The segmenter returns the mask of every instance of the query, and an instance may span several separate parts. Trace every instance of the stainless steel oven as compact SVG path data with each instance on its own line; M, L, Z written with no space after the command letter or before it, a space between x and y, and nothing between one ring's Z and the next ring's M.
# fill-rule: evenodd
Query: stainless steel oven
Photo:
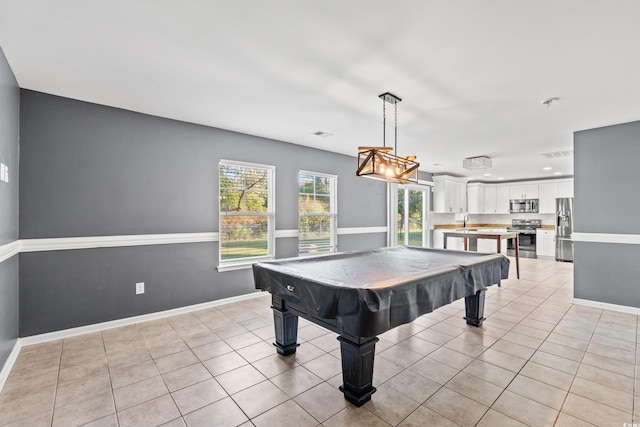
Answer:
M513 219L511 228L508 229L508 231L518 232L518 237L519 243L518 247L519 251L519 256L527 258L536 258L536 230L541 227L541 220L537 220ZM515 250L513 241L508 239L507 254L511 256L515 255Z

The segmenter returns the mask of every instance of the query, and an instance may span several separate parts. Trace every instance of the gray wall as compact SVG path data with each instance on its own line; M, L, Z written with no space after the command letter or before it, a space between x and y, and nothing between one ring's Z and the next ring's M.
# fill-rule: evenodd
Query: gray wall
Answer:
M0 161L9 167L9 183L0 182L0 245L14 241L18 239L18 199L19 165L19 115L20 93L16 80L0 47Z
M209 232L218 230L218 163L220 159L248 161L276 166L276 229L297 229L297 173L302 169L338 175L338 227L386 226L386 184L354 176L356 158L281 142L107 107L25 90L21 90L21 150L20 239L62 237L165 233ZM25 253L20 254L20 335L24 336L168 309L254 292L251 270L217 273L218 243L184 244ZM375 248L386 245L386 233L363 235L340 235L338 242L339 250ZM297 238L276 238L276 255L280 257L297 256ZM134 296L134 283L145 281L146 294Z
M19 160L19 110L20 94L17 83L1 48L0 49L0 161L9 167L9 183L0 182L0 246L18 239L18 204ZM18 256L14 256L0 263L0 368L4 365L18 337Z
M640 158L640 121L578 132L574 133L574 189L575 193L574 208L574 231L586 233L640 234L640 222L637 215L640 210L640 199L638 195L638 168L637 163ZM627 306L640 307L639 277L640 273L640 246L636 245L574 242L574 294L576 298Z

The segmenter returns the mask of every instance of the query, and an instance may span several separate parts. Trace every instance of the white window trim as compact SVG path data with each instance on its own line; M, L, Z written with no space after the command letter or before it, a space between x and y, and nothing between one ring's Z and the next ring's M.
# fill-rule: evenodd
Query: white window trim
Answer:
M338 175L324 173L300 169L298 173L298 198L299 196L299 178L300 174L306 175L310 175L327 178L331 179L330 192L330 205L331 227L331 245L333 249L330 253L336 253L338 250L338 214L337 195ZM302 257L315 256L319 254L307 253L300 254L299 247L298 245L298 256ZM302 216L327 216L323 214L306 214ZM300 212L298 207L298 219L300 216Z
M218 208L219 222L218 220L219 239L218 248L219 256L217 270L219 272L232 271L241 269L250 268L255 262L268 261L275 259L275 188L276 178L275 174L276 170L276 166L248 162L220 159L218 166ZM268 188L267 194L268 200L268 209L265 215L269 217L268 238L268 255L264 256L243 258L227 260L222 260L222 246L223 240L220 233L221 227L221 219L225 216L237 216L233 215L223 214L220 209L220 166L238 166L250 168L261 168L267 170Z

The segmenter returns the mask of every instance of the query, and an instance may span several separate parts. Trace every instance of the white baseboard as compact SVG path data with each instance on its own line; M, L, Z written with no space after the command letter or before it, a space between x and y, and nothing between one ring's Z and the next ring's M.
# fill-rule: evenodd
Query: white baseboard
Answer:
M615 311L637 315L640 315L640 308L636 307L626 306L607 303L575 298L573 298L572 303L578 305Z
M152 313L99 323L78 327L20 338L22 347L29 345L38 344L85 334L95 332L101 331L148 321L155 320L176 315L204 309L244 300L250 299L265 295L263 292L254 292L252 293L188 306Z
M0 371L0 394L3 388L16 361L21 348L22 348L22 343L20 337L16 341L12 350Z

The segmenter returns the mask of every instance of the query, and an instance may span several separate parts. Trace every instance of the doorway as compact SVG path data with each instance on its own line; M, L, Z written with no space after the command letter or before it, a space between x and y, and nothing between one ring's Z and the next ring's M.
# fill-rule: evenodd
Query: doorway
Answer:
M391 219L390 224L393 228L390 232L390 246L402 245L406 245L426 247L429 246L429 229L427 224L428 212L428 207L430 204L431 187L421 186L399 185L395 184L395 189L389 189L392 197L390 213Z

